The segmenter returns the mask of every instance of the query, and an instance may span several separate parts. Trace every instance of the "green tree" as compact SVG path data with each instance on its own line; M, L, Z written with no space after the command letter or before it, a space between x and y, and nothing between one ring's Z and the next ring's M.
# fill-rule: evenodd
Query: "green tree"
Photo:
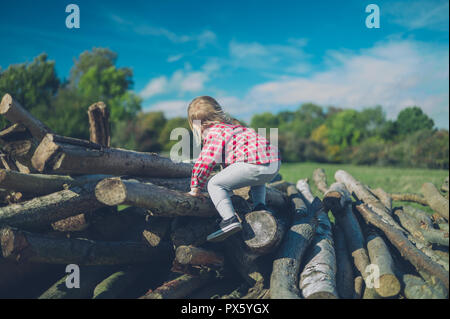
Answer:
M396 124L398 131L400 135L407 135L419 131L423 129L432 129L434 126L434 121L425 114L423 112L421 108L417 106L412 106L414 107L409 107L404 109L399 113L397 117Z

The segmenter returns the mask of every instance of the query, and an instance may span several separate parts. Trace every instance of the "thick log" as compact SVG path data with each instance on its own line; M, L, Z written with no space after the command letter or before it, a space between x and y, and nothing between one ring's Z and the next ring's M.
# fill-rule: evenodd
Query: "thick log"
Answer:
M382 231L390 241L409 262L419 271L424 271L442 281L448 291L449 283L448 272L446 272L444 268L434 262L410 242L401 231L398 230L381 218L375 213L365 204L357 205L357 209L366 221Z
M447 176L444 180L442 185L441 186L441 191L446 192L448 193L449 191L449 176Z
M421 191L428 203L431 208L437 213L448 220L449 218L449 201L442 196L435 186L431 183L424 183L422 186Z
M133 265L121 270L115 272L97 284L93 290L93 294L92 299L111 299L118 298L127 288L135 283L141 275L145 272L146 268L145 266L135 266Z
M376 229L369 228L369 233L367 237L367 248L369 255L371 264L378 266L379 278L378 276L379 287L375 286L375 292L382 297L392 297L398 295L401 289L401 284L395 273L395 267L394 262L388 247L385 242Z
M0 188L17 191L27 195L38 196L46 195L66 189L75 186L84 186L85 184L97 182L110 176L106 175L91 175L81 176L74 178L69 176L37 174L26 174L10 170L0 169Z
M331 224L327 214L324 210L320 210L317 214L318 225L316 230L316 234L312 242L306 258L306 264L300 276L300 287L303 297L307 299L338 299L338 294L336 287L336 259L331 229Z
M69 275L65 275L39 296L39 299L85 299L92 298L94 287L106 277L113 271L111 267L101 266L88 266L86 267L80 267L80 283L79 288L68 288L66 284L66 280Z
M288 182L284 180L279 181L275 182L274 182L267 184L267 187L274 189L276 189L284 193L286 193L288 187L293 184Z
M327 210L331 210L334 214L338 214L343 211L347 204L351 204L351 196L347 189L343 183L333 183L324 194L323 203Z
M216 230L217 225L216 218L212 217L211 218L191 217L183 217L179 216L181 217L176 217L172 223L170 235L172 243L175 247L183 245L187 245L200 246L206 243L206 239L208 235Z
M284 209L286 201L286 198L282 191L279 190L275 188L270 187L266 187L266 205L271 208L282 209ZM250 202L251 202L251 198L250 187L248 186L249 187L244 187L239 189L233 190L234 194L239 196Z
M37 148L33 156L32 161L33 167L40 172L54 172L60 174L93 174L128 175L146 177L190 177L192 170L192 165L184 163L174 163L168 158L161 157L155 153L145 153L113 148L103 148L98 144L83 140L69 138L51 134L47 134L43 139Z
M55 264L99 265L134 264L149 262L155 262L161 258L170 254L170 249L168 244L164 243L157 247L151 247L143 243L127 241L128 242L111 242L95 241L81 238L69 239L56 239L44 235L31 233L7 227L0 230L0 239L2 250L2 255L6 258L17 260L21 262L35 262Z
M203 217L214 216L217 212L213 204L210 200L191 196L187 194L148 183L142 183L135 181L127 180L123 180L119 178L108 178L98 183L95 189L95 197L102 203L109 206L123 205L127 205L145 208L151 210L152 214L156 216L172 217L179 216L198 216Z
M197 275L185 274L180 276L177 278L167 282L162 285L154 290L150 290L144 295L138 299L179 299L186 298L190 294L196 290L206 285L211 283L212 280L214 280L215 273L212 271L202 271Z
M443 255L441 254L442 252L438 250L434 250L430 247L429 243L411 235L406 236L410 242L411 242L421 251L434 262L438 264L444 268L448 273L449 269L449 260L448 255Z
M315 213L322 207L319 205L308 208L300 196L299 192L294 185L287 188L287 193L294 212L292 223L279 250L277 255L273 262L273 268L270 280L270 295L272 299L296 299L300 298L300 292L298 288L298 277L303 257L308 246L312 240L315 233L316 225Z
M358 276L356 276L354 280L354 294L353 299L360 299L363 297L364 287L364 280L362 276L360 275Z
M28 129L32 136L38 140L41 140L45 135L51 131L48 127L38 120L31 115L26 109L21 106L19 102L15 101L10 94L5 94L2 99L0 106L0 114L4 116L8 120L13 123L21 124Z
M336 287L338 291L339 297L342 299L352 299L355 294L354 280L353 269L346 243L343 231L340 225L336 222L334 229L333 236L334 234L334 239L336 258Z
M416 219L405 213L401 209L397 209L394 213L399 219L402 226L407 230L414 236L424 241L432 244L436 244L445 246L449 247L449 233L440 230L432 229L428 229L422 228L420 222L416 220Z
M444 231L449 232L449 224L447 223L438 223L437 225L440 230Z
M447 299L447 291L440 289L436 289L427 284L422 278L409 274L405 274L402 279L405 285L404 290L405 297L408 299Z
M0 225L8 225L31 230L39 230L49 228L51 223L61 220L68 217L92 211L104 206L102 203L98 202L94 195L94 184L88 184L83 187L76 187L26 201L19 204L14 204L0 208Z
M392 211L393 206L392 205L392 197L386 192L381 188L375 188L377 189L373 189L372 191L385 206L389 211Z
M393 201L413 202L416 203L420 204L424 206L428 206L428 202L427 201L422 195L410 193L403 193L405 194L399 193L392 193L390 195Z
M313 171L313 175L312 177L318 190L324 194L327 192L328 188L327 180L326 175L324 169L320 168L318 168Z
M395 228L401 231L405 231L397 224L390 214L390 212L373 193L370 192L368 188L348 173L342 170L338 170L335 174L336 181L343 183L351 194L354 194L357 198L365 203L377 214Z
M98 102L91 105L88 109L89 124L90 140L105 147L110 147L110 138L109 111L105 103L103 102Z
M426 229L432 229L434 228L433 224L433 220L431 218L429 214L421 210L411 206L403 206L403 212L414 218L420 223L420 227Z
M185 245L177 247L175 255L177 262L183 265L206 265L223 266L224 261L224 257L220 254L213 251L200 248L192 246L183 246Z
M190 185L191 179L189 178L158 178L154 177L156 178L131 178L143 183L149 183L160 186L165 187L172 190L176 190L182 192L189 192L190 190ZM121 178L125 179L129 178L123 177Z

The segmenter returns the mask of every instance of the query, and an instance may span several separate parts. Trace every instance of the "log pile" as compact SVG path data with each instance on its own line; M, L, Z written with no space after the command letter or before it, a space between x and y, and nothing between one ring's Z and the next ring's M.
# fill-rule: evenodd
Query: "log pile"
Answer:
M122 298L163 299L174 298L273 299L448 298L448 199L441 192L448 192L448 178L439 191L433 184L425 183L420 194L390 194L381 189L371 189L343 170L335 173L336 182L328 186L324 169L317 169L311 177L321 194L317 197L312 194L308 179L303 179L294 184L280 180L267 185L267 210L253 212L249 187L234 190L233 204L243 224L243 231L232 236L223 242L209 243L205 237L216 229L218 214L209 198L196 198L188 195L192 164L176 163L155 153L145 153L111 147L107 105L101 102L89 106L90 141L58 135L28 112L7 93L1 101L0 113L12 124L0 132L0 298ZM394 208L392 202L402 196L405 201L415 201L430 207L436 214L431 215L408 204ZM66 269L74 265L80 269L79 289L68 284L75 277Z

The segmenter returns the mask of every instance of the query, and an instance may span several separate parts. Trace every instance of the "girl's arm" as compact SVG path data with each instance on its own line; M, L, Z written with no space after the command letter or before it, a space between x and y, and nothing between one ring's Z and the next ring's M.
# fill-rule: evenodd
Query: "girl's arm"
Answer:
M212 170L216 164L222 160L222 151L225 144L224 138L216 132L210 132L204 141L204 145L200 154L195 164L192 172L191 183L191 189L202 189L206 183L207 180ZM193 191L194 193L198 191Z

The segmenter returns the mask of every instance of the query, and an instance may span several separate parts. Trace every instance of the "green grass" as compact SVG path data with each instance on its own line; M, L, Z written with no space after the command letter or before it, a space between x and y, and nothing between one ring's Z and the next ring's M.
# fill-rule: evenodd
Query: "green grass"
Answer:
M432 182L439 190L445 177L449 175L449 171L443 170L422 169L368 166L359 166L343 164L300 163L283 163L280 170L280 173L285 181L295 183L300 179L308 178L310 187L313 194L322 198L322 194L317 189L312 179L312 174L315 168L323 168L326 172L328 186L335 182L334 175L337 170L341 169L346 171L358 180L372 188L376 188L380 187L389 193L415 193L420 194L420 189L423 183L428 182ZM406 204L431 212L431 210L420 205L408 203ZM406 203L394 202L394 206L400 206Z

